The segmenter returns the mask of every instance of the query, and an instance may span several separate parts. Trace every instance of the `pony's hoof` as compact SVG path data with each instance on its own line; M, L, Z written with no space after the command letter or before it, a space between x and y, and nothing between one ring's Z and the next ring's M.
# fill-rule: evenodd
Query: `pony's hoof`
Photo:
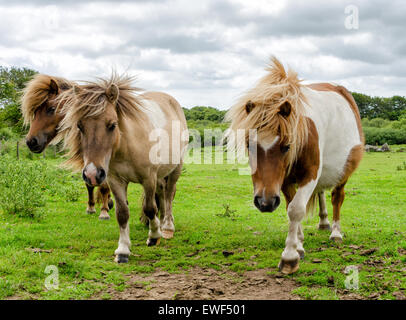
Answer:
M329 239L331 241L338 243L342 243L343 241L342 236L335 235L331 235Z
M162 237L165 239L172 239L174 235L174 231L170 230L162 230Z
M107 212L102 211L100 215L99 216L99 220L109 220L110 218L110 217Z
M160 241L161 238L153 239L154 238L150 238L148 239L147 240L147 246L152 246L159 245Z
M109 210L113 209L114 205L114 201L111 199L109 199L108 202L108 206Z
M88 214L95 214L96 212L96 210L94 209L87 209L86 212Z
M120 263L128 263L129 259L129 256L127 255L122 254L118 254L115 258L115 262Z
M304 260L305 254L306 253L302 250L297 250L298 253L300 257L300 260Z
M324 225L319 224L318 229L321 230L327 230L331 231L331 227L330 224L322 224Z
M289 261L284 261L282 258L281 260L278 267L280 272L284 274L291 274L296 272L299 268L299 257L297 260Z

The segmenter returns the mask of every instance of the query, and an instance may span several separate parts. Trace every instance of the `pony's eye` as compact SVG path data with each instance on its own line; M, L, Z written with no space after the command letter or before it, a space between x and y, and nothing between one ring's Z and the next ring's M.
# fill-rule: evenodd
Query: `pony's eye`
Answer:
M113 131L116 127L117 124L116 123L112 123L108 125L108 129L109 131Z
M49 107L46 111L48 115L54 115L55 111L55 107Z
M83 127L81 123L79 122L77 125L77 126L81 133L82 132L83 134Z
M285 146L281 146L280 149L282 153L285 153L289 151L290 147L289 145L283 145Z

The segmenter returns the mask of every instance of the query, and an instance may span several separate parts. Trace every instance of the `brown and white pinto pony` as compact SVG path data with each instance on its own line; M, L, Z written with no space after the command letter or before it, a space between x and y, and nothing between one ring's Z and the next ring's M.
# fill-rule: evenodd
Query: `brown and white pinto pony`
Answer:
M24 124L31 127L26 137L26 143L30 150L35 153L41 153L51 143L55 144L62 140L66 132L61 131L59 127L60 123L65 115L57 99L60 94L73 87L74 83L65 79L42 74L37 74L26 86L23 93L21 108L24 120ZM98 191L96 200L102 204L101 212L99 218L103 220L110 218L108 212L113 207L114 203L110 196L110 190L107 184L103 184ZM91 214L96 212L95 208L94 187L86 184L88 192L88 202L87 213Z
M184 152L188 142L187 126L183 110L174 98L164 93L156 92L138 93L139 89L132 86L132 77L114 75L109 79L100 79L82 86L76 86L65 94L66 102L64 106L68 111L62 123L63 128L77 128L69 131L65 139L65 145L69 150L69 163L82 170L83 178L93 186L100 185L107 180L116 200L116 215L120 231L118 247L115 251L116 261L120 263L128 262L130 252L129 209L127 199L127 189L130 182L142 184L144 191L143 212L148 219L149 229L147 246L157 245L161 237L172 238L175 229L172 211L172 204L175 194L177 181L181 173ZM160 211L160 219L156 216Z
M344 187L350 176L361 162L364 140L358 108L352 96L344 87L327 83L320 83L308 85L303 85L293 70L286 72L283 66L276 58L272 58L267 74L230 109L226 117L231 123L231 130L244 129L242 130L256 129L256 141L250 141L248 149L254 188L254 204L261 212L273 212L280 204L280 190L284 194L287 204L287 212L290 222L286 245L279 264L279 270L288 275L298 270L300 258L304 257L303 243L304 239L301 222L313 201L318 195L320 204L320 228L329 227L323 191L332 188L333 220L331 240L342 240L340 224L340 209L344 200ZM244 145L248 140L239 143Z

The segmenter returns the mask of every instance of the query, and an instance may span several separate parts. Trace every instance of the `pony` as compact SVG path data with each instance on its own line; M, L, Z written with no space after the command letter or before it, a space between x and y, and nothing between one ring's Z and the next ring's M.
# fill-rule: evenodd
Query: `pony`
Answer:
M114 195L116 202L116 216L120 232L118 247L115 251L115 261L119 263L128 263L130 251L129 210L127 198L127 189L130 182L141 184L144 190L143 213L147 218L149 227L147 246L158 245L162 236L167 239L172 238L175 231L172 204L176 190L176 183L181 173L183 158L188 141L188 135L186 121L182 108L174 98L167 94L159 92L142 92L131 84L134 79L127 75L118 75L114 73L107 79L98 79L81 86L75 86L60 99L67 99L63 108L68 110L62 122L62 129L72 128L65 138L65 147L70 150L68 164L82 170L82 176L86 183L95 187L107 181Z
M298 271L300 259L304 257L305 251L303 245L304 237L301 221L314 205L315 200L319 197L320 211L320 229L329 229L324 194L324 190L332 188L333 221L330 241L342 241L340 222L340 211L345 195L344 188L349 178L358 166L363 156L364 137L358 108L351 94L344 87L329 83L317 83L306 85L299 80L296 72L291 69L287 71L278 59L272 57L270 63L266 69L267 73L255 86L244 94L230 109L226 115L226 121L231 121L229 135L236 130L253 130L256 134L254 138L246 133L244 142L229 139L229 143L240 148L248 148L254 192L254 205L262 212L273 212L280 205L280 190L286 199L289 222L289 229L279 266L281 273L290 274Z
M62 78L41 74L37 74L26 86L23 92L21 103L21 109L25 125L29 127L29 131L26 137L26 143L30 150L35 153L41 153L51 143L55 144L61 141L66 133L58 128L65 115L61 107L62 103L57 99L62 93L72 88L75 83ZM98 219L104 220L109 219L108 211L113 207L114 203L110 195L110 191L107 184L103 184L97 192L96 201L102 204L101 213ZM85 184L88 191L88 205L86 211L89 215L96 212L95 208L94 187Z

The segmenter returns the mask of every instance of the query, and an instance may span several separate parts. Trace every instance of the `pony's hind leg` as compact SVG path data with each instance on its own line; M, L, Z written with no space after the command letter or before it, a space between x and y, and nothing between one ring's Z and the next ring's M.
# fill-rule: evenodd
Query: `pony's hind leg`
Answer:
M146 242L148 246L158 245L162 236L160 228L160 221L157 215L158 211L155 195L156 193L156 187L157 181L152 179L147 179L149 180L143 182L144 192L145 195L143 205L143 212L148 219L149 230L147 242Z
M96 212L95 207L94 191L94 187L90 186L87 183L86 186L88 193L88 205L86 211L87 214L93 214Z
M340 223L340 210L344 200L345 196L344 187L345 183L343 184L338 185L340 186L336 186L332 192L333 215L333 219L332 232L330 236L330 240L338 242L342 242L342 237Z
M176 184L181 174L182 168L182 164L179 164L173 172L167 177L166 182L166 197L165 195L166 203L166 210L164 215L161 230L162 228L163 237L166 239L172 239L175 231L174 220L172 209L173 202L176 192Z
M99 187L100 199L102 206L101 211L99 217L100 220L109 220L110 218L108 212L111 208L110 206L114 205L114 203L110 197L110 189L106 182L105 184L103 184Z
M318 193L319 205L319 216L320 220L318 228L320 229L318 230L331 230L330 224L328 220L328 215L327 211L325 195L324 191L322 191Z
M124 263L128 262L129 257L130 253L130 249L131 241L130 243L129 224L128 222L129 218L129 209L127 203L127 191L128 183L124 182L114 179L109 179L109 183L112 191L114 195L116 202L116 217L119 225L120 231L120 235L118 245L118 247L115 251L115 261L119 263Z

